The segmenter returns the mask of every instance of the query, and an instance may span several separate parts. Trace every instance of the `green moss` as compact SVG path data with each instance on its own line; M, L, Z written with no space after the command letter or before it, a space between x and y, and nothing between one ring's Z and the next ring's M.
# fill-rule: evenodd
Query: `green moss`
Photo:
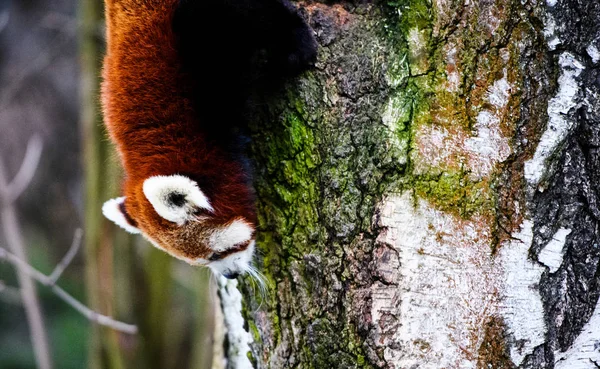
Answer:
M292 110L288 108L280 127L271 131L271 135L263 140L259 149L268 154L264 155L268 160L266 168L267 175L275 179L268 187L261 188L259 192L269 192L266 198L270 198L273 203L269 204L270 212L261 211L262 218L260 223L265 224L271 223L284 238L282 241L290 253L299 257L308 251L307 246L310 237L304 236L318 234L316 202L319 197L319 191L314 181L314 171L320 161L316 147L314 134L303 117L302 100L297 97L290 96ZM259 247L263 253L269 253L271 246L259 241Z
M357 355L357 365L362 366L366 365L365 364L365 357L362 355Z
M256 367L257 365L257 361L255 357L254 359L254 356L251 351L248 351L246 354L246 355L248 359L251 363L253 367Z
M489 182L485 180L479 181L470 181L465 173L444 173L438 177L420 176L416 177L414 183L414 188L417 195L427 199L435 206L443 211L457 215L464 218L468 218L477 213L485 213L493 210L493 197L491 193Z
M260 332L255 324L252 320L251 320L248 321L249 331L253 338L254 342L260 342L261 340Z
M365 363L363 354L351 354L358 348L349 342L349 349L344 350L342 346L344 339L347 338L346 332L340 333L338 325L341 323L332 321L325 319L318 319L311 323L307 336L308 344L304 348L303 352L309 360L310 364L306 367L318 369L323 368L353 369L360 368L371 368L371 366ZM362 346L357 341L358 347Z
M410 146L408 187L414 188L417 195L424 198L441 210L465 217L469 217L476 213L494 216L496 196L492 188L500 167L493 169L490 174L474 182L466 173L470 153L465 153L463 147L443 147L448 153L447 160L435 165L431 165L431 160L420 156L419 131L434 129L451 137L470 137L477 134L475 130L477 115L484 109L488 109L501 116L500 127L505 137L513 137L518 118L519 98L511 97L507 110L514 113L505 115L487 102L486 97L494 82L505 77L512 86L511 94L515 94L522 78L519 65L520 55L515 43L526 30L521 30L522 24L513 31L513 42L507 43L508 47L499 46L506 38L516 20L506 14L516 15L515 6L512 2L498 8L496 14L502 20L493 35L489 33L477 6L465 13L464 24L457 28L451 24L453 16L444 15L449 19L443 19L433 11L433 4L427 0L401 0L389 2L386 26L387 36L396 39L397 55L405 55L411 74L398 89L390 103L398 114L397 132L400 142L408 142ZM450 9L460 10L463 5L460 1L450 1L443 11ZM462 78L449 87L449 75L456 72ZM398 73L397 80L403 77L400 67L391 71ZM399 190L407 189L406 183L400 180ZM447 59L449 49L455 50L453 58ZM409 113L409 121L404 121L404 111ZM458 139L454 145L461 145ZM423 145L431 145L427 140Z
M460 153L446 162L435 165L420 156L418 133L433 127L454 136L468 137L473 135L475 116L486 107L484 96L505 66L500 52L493 48L483 53L481 40L485 38L476 24L477 12L464 13L470 23L465 29L460 26L453 36L448 29L457 25L443 25L430 0L399 0L388 4L383 22L376 6L352 14L347 26L329 46L321 48L318 68L304 75L260 112L254 130L252 147L257 169L256 186L258 197L260 231L257 240L263 272L270 284L267 299L261 302L269 323L270 337L261 344L267 357L280 344L291 345L292 336L299 348L297 368L352 367L369 367L368 359L349 312L344 311L347 295L334 289L334 283L341 283L345 293L355 288L355 271L346 264L365 261L348 260L348 253L368 255L374 241L357 244L356 239L375 237L371 229L374 210L385 192L411 190L440 210L465 218L475 215L494 215L496 197L492 188L494 174L477 180L463 166L464 155ZM443 45L465 39L455 45L457 51L455 65L449 65ZM461 75L471 74L449 89L448 76L455 71ZM249 326L253 336L260 334L254 321ZM450 1L452 10L462 6L462 1ZM333 18L346 11L336 8ZM316 265L308 267L308 258Z

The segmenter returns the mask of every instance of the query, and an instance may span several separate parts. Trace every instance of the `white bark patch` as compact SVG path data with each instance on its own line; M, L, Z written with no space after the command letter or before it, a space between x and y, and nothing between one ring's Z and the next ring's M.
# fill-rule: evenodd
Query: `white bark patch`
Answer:
M543 272L544 268L531 262L528 257L533 238L533 223L529 220L525 220L521 226L520 232L512 235L511 241L502 245L498 256L498 260L502 266L503 274L503 286L501 313L507 326L511 338L510 353L511 358L515 365L520 365L525 356L532 353L535 347L543 343L546 330L544 319L543 307L540 294L537 287Z
M425 38L422 31L417 28L413 28L409 30L409 34L407 39L409 46L410 53L417 56L421 53L426 50L426 45Z
M495 258L491 254L492 232L487 218L474 216L469 221L437 210L425 200L419 199L415 202L409 192L402 195L389 196L380 206L378 226L384 228L377 240L379 244L395 250L400 259L387 257L378 260L379 274L395 284L376 283L371 290L372 301L371 316L375 324L375 340L383 347L385 360L396 368L422 367L427 368L476 368L479 348L483 340L486 320L494 316L501 316L506 324L511 357L517 366L538 345L543 343L546 330L541 299L537 286L545 268L528 259L533 235L531 221L525 220L519 233L512 235L513 239L503 244Z
M460 168L468 169L471 180L479 180L491 174L497 163L504 161L511 153L509 139L503 135L501 128L502 119L509 113L507 106L511 95L512 87L506 77L508 71L504 70L504 77L494 82L488 90L485 98L493 107L482 111L478 114L475 126L476 134L459 129L451 133L444 127L424 125L416 132L415 138L418 150L414 151L415 167L415 174L424 174L432 167L444 170L456 170ZM454 124L438 116L438 121L449 126Z
M509 156L511 151L508 139L502 135L500 128L501 119L495 113L485 110L478 114L475 127L477 130L477 136L469 138L465 141L465 148L471 155L470 162L471 176L475 179L479 179L489 175L492 171L497 163L503 161ZM495 101L500 102L501 97L497 96Z
M408 160L407 154L408 150L408 138L402 139L398 133L398 130L405 129L402 122L408 120L410 112L408 110L402 96L398 95L394 95L389 99L382 116L382 123L388 127L388 140L386 143L390 149L396 151L399 164L406 164Z
M555 369L592 369L597 367L594 362L600 364L600 328L600 300L596 306L593 314L589 321L585 324L581 332L569 349L565 352L555 352Z
M415 151L413 152L415 163L415 174L422 174L427 172L430 167L438 168L455 167L459 167L460 163L460 159L457 155L455 148L462 143L461 138L456 135L450 135L447 129L431 125L425 125L417 131L415 139L418 143L418 155L414 155Z
M409 52L410 66L410 71L412 75L420 74L426 72L427 68L427 63L426 59L427 55L427 41L426 30L420 30L417 28L410 29L407 39Z
M551 240L541 251L538 256L538 260L543 264L548 267L551 273L556 272L562 263L564 254L563 249L564 245L566 241L566 237L571 233L571 229L560 228L553 236Z
M492 104L498 108L504 108L507 104L510 96L511 86L508 82L506 78L506 69L504 72L505 75L502 79L495 81L493 85L489 88L488 93L488 101Z
M565 52L559 56L559 64L561 71L560 76L558 80L559 88L557 95L550 100L547 109L549 117L548 126L545 132L543 133L533 158L525 162L525 177L531 186L536 188L544 175L548 166L547 160L555 153L557 149L567 136L574 124L566 115L570 110L576 107L578 103L577 96L580 88L577 78L585 68L583 64L579 61L571 53Z
M214 312L213 349L212 351L213 357L211 369L227 369L227 361L225 351L224 353L225 331L224 318L220 298L217 293L216 289L211 293L214 297Z
M447 63L446 70L446 87L449 92L453 92L455 93L459 91L460 81L460 75L456 64L457 60L457 50L456 46L448 44L444 49L446 53L445 62Z
M393 96L389 99L382 116L382 120L383 124L387 126L391 130L395 130L400 119L404 114L402 107L401 109L402 103L402 98L399 96Z
M591 58L593 63L598 63L600 60L600 51L594 44L590 44L586 49L586 51Z
M242 296L237 287L238 283L237 280L229 280L221 276L217 277L220 292L221 304L223 310L224 322L229 345L227 355L228 365L226 367L240 369L253 369L252 363L246 355L250 350L250 345L253 341L251 334L244 329L244 319L242 313Z
M475 368L478 349L483 338L484 322L498 311L498 271L493 267L490 252L491 233L484 220L476 217L471 221L462 220L435 209L424 200L419 200L415 209L410 193L391 197L383 203L379 225L386 228L379 236L378 242L394 248L400 256L397 275L398 287L376 285L373 292L372 321L386 322L385 316L395 316L400 323L392 327L386 324L378 324L379 341L384 347L385 360L396 368L422 367L427 368ZM381 265L387 272L390 265Z
M547 42L550 50L556 50L557 46L561 44L561 40L556 33L556 22L553 16L547 13L547 18L545 24L543 32Z
M498 10L496 6L494 6L492 2L489 6L482 6L481 13L480 24L486 28L489 35L493 35L497 30L501 24L501 19L496 16Z

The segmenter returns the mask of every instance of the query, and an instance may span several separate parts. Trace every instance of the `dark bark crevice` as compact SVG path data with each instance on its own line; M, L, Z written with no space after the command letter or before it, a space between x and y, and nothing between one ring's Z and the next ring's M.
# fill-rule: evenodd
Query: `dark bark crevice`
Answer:
M600 140L600 125L598 65L592 61L586 50L589 46L600 43L600 4L596 2L563 0L547 10L556 21L556 33L562 43L551 53L556 58L564 52L570 52L587 67L578 78L579 90L577 98L578 107L568 112L568 119L574 122L574 126L564 142L552 168L547 189L534 194L532 211L535 219L534 242L531 250L534 259L559 228L571 229L563 249L564 255L562 265L555 273L545 272L540 282L540 290L545 310L547 331L547 342L526 359L522 368L554 368L555 351L563 352L569 349L596 308L600 292L600 247L600 231L598 199L600 188L600 152L596 148Z

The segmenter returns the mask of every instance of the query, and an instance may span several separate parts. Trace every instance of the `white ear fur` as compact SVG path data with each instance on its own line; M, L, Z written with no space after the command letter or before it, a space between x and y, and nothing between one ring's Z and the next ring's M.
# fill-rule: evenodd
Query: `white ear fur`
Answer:
M143 191L146 197L160 216L167 220L181 225L193 217L193 213L198 207L213 212L214 210L206 197L193 180L181 175L171 175L169 176L154 176L145 180L143 186ZM176 201L172 197L179 197Z
M103 215L108 219L112 221L119 226L128 232L133 234L137 234L141 233L139 229L132 225L128 222L126 217L123 213L121 209L121 205L125 201L125 197L120 197L118 198L111 199L105 202L102 208Z

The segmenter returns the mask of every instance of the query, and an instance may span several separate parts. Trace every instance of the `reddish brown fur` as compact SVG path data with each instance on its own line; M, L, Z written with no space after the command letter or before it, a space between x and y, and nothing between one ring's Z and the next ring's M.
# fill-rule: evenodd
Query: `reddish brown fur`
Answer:
M102 99L104 117L110 136L116 143L126 174L124 186L125 206L128 214L145 234L164 248L178 255L189 258L206 257L211 251L204 242L211 229L225 225L237 218L242 218L255 228L256 220L251 190L247 185L247 175L242 165L221 148L211 143L203 132L203 127L221 122L200 122L194 105L187 96L194 86L190 76L183 71L176 48L176 40L172 30L171 23L177 0L106 0L106 11L108 42L103 72ZM142 191L143 181L152 176L182 174L196 181L215 209L214 217L206 222L189 224L180 227L160 217L154 210Z

